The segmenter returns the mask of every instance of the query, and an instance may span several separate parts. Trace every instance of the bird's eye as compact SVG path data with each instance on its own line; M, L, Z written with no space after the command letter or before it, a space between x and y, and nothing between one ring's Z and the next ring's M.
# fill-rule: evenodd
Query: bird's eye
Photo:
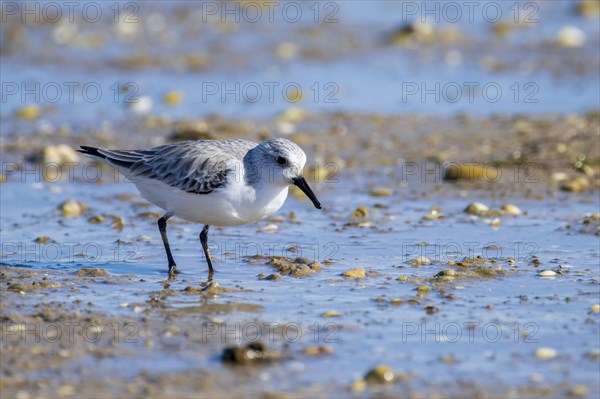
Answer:
M286 158L279 156L277 159L278 164L283 165L285 165L287 162Z

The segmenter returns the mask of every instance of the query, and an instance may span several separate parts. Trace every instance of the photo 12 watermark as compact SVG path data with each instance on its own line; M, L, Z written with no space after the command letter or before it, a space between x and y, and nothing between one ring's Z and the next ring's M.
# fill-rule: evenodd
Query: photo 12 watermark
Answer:
M423 23L444 23L451 24L455 23L470 24L481 22L492 24L502 21L510 21L523 24L539 24L540 8L540 2L532 1L441 1L437 0L431 1L421 1L401 1L401 8L402 22L419 21Z
M116 23L125 23L136 24L141 22L138 17L140 10L140 3L131 1L123 2L71 1L3 1L1 4L2 24L15 21L25 24L42 24L75 23L81 21L88 23L97 23L103 20L107 20Z
M32 262L39 263L80 262L86 264L111 263L139 263L143 252L148 250L141 248L141 244L153 241L160 242L160 237L157 230L155 237L143 235L139 237L134 241L109 243L72 241L58 242L47 236L42 236L29 242L21 241L3 241L0 245L2 262L9 263L13 262L24 263ZM323 242L278 241L240 241L232 240L214 241L210 240L208 246L212 257L223 263L247 263L251 259L263 259L284 258L293 263L294 261L308 263L328 261L333 262L337 261L340 251L340 243L331 241ZM98 214L90 217L97 224L105 224L106 228L115 229L110 219L99 223ZM160 257L164 253L160 250Z
M341 14L339 3L334 1L204 1L188 3L193 6L195 22L200 23L210 23L295 24L331 24L338 23ZM27 24L77 23L75 22L94 23L105 21L111 21L115 23L139 24L151 10L152 2L111 1L3 1L2 6L2 23L14 21Z
M74 321L40 322L22 322L2 321L0 324L0 342L4 343L11 342L17 342L30 344L37 343L46 343L55 344L74 343L78 341L93 344L103 341L109 341L115 344L135 344L139 342L139 325L135 322L130 321L124 322L113 322L105 324L92 322Z
M425 245L415 242L401 242L402 258L403 262L408 262L414 259L427 259L431 262L457 262L465 258L500 259L511 259L516 262L526 261L530 260L539 253L539 244L536 242L515 242L511 243L487 242L465 241L463 242L451 241L440 243L429 243Z
M410 102L431 103L437 104L442 103L454 104L459 103L474 104L479 103L494 104L504 100L520 104L536 104L540 102L539 97L540 88L538 82L506 82L502 83L493 81L480 82L474 81L439 81L431 82L403 81L401 85L401 102L405 104Z
M132 175L126 177L113 167L102 165L97 162L45 162L2 162L0 171L5 177L6 181L26 184L39 183L129 183L135 183L145 177ZM305 166L304 176L308 182L318 184L335 184L339 182L340 166L334 162L327 162L323 163L315 162ZM205 165L204 173L226 174L229 181L241 182L249 176L245 174L243 162L218 161ZM272 165L253 172L252 177L272 182L282 178L282 169Z

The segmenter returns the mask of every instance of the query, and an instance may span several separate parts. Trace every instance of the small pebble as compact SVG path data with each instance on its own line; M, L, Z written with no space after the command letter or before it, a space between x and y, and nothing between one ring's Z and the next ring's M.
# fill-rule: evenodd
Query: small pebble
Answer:
M595 349L588 351L585 355L586 358L593 361L600 361L600 348L596 348L598 349Z
M87 206L81 202L71 199L69 199L60 204L59 208L63 216L70 218L81 216L87 210Z
M364 268L355 268L353 269L349 269L342 273L342 276L346 278L364 278L366 277L366 273Z
M171 106L175 106L181 104L183 100L183 94L179 91L170 91L166 93L165 93L163 97L163 100L165 104Z
M388 188L377 188L370 191L370 195L376 197L388 196L392 195L393 192L392 189Z
M365 390L367 385L365 380L363 379L359 379L357 380L356 380L350 385L349 390L353 392L361 392Z
M385 384L393 382L395 376L394 372L392 368L384 364L380 364L373 368L366 374L364 378L368 383L381 384Z
M431 291L431 287L424 285L422 285L416 288L416 289L419 294L426 294L430 292Z
M132 100L132 101L129 105L129 109L136 114L143 115L148 113L152 110L153 103L151 98L147 96L142 96Z
M555 349L547 347L540 347L542 348L538 348L535 352L535 356L537 359L544 360L549 360L554 359L557 355L557 353Z
M24 107L23 107L16 111L15 116L20 119L29 120L38 119L41 113L41 109L36 105L29 105Z
M330 347L325 345L321 345L319 346L309 347L304 349L304 354L311 356L327 355L330 354L334 353L333 349Z
M474 215L478 216L482 216L486 214L489 210L489 207L482 203L478 202L473 202L466 207L464 211L465 213Z
M333 310L329 310L331 311L325 311L319 316L327 318L330 317L340 317L341 315L341 313L337 311Z
M42 159L44 163L48 163L60 165L63 165L67 163L76 163L79 159L78 153L71 147L65 144L60 144L58 145L52 145L45 147L42 151Z
M591 306L591 312L596 313L600 313L600 304L595 304Z
M587 386L579 384L580 385L576 385L568 390L568 395L572 397L583 397L587 396L589 392L589 388Z
M544 271L540 271L539 275L541 276L539 277L553 277L557 275L557 273L552 270L542 270Z
M278 230L278 226L276 224L270 223L263 227L262 227L261 231L270 233L274 232Z
M354 218L364 218L369 216L370 212L368 208L364 205L360 205L351 213L351 217Z
M600 14L600 2L597 0L581 0L577 5L576 9L579 14L584 16L591 17L596 16Z
M560 46L565 47L580 47L584 45L586 40L584 32L580 28L570 25L568 25L561 28L558 33L557 38L557 42Z
M88 222L92 224L100 224L104 221L104 217L100 215L95 215L88 218Z
M112 222L111 227L114 229L119 231L123 229L125 225L125 222L123 217L118 217Z
M506 214L513 215L518 215L522 214L522 213L521 209L514 205L510 204L506 204L501 207L501 211Z

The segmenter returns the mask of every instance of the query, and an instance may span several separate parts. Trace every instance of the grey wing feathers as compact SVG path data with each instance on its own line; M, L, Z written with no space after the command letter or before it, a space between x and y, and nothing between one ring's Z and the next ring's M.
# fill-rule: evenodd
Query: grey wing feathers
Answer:
M145 150L113 150L95 149L95 154L85 147L86 154L102 158L115 166L125 170L127 177L131 180L140 177L155 179L174 187L190 193L207 194L227 184L227 176L236 173L234 167L241 171L244 154L258 144L245 140L237 140L217 141L203 140L179 142ZM239 161L238 166L230 161Z

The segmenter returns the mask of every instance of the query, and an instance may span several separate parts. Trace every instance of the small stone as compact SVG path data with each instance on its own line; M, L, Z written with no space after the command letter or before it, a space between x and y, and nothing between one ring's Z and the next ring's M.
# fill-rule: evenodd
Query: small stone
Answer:
M595 304L591 306L591 312L594 313L600 313L600 304Z
M263 278L263 280L276 281L282 280L283 276L279 274L271 274Z
M370 191L370 195L376 197L389 196L393 194L393 193L392 189L388 188L375 188L377 189L373 189Z
M38 119L41 113L41 109L36 105L29 105L19 109L15 112L15 116L20 119L29 120Z
M111 225L112 228L119 231L123 229L125 224L124 218L122 217L118 217L116 218L115 218Z
M88 218L88 222L92 224L100 224L104 221L104 217L100 215L95 215Z
M585 385L579 384L580 385L576 385L568 390L568 395L571 397L583 397L587 396L589 392L589 388Z
M181 104L183 100L183 93L179 91L168 91L168 92L164 94L163 99L164 103L167 105L171 106L175 106Z
M577 13L583 16L591 17L596 16L600 14L600 2L597 0L582 0L577 4L576 9Z
M490 223L491 227L495 229L499 228L499 227L501 224L501 220L498 218L494 218Z
M144 115L150 112L153 106L153 102L151 98L147 96L142 96L134 99L129 103L129 109L136 114L140 115Z
M543 270L539 272L540 277L553 277L557 275L557 274L555 271L551 270Z
M278 57L284 60L289 60L294 58L297 56L298 50L297 46L294 43L290 42L285 42L283 43L282 43L277 47L276 52Z
M76 273L78 276L83 277L105 277L109 276L109 274L107 270L98 268L80 268Z
M304 349L304 354L311 356L327 355L330 354L334 353L333 349L331 347L323 345L318 346L310 347Z
M581 176L576 178L569 181L564 182L560 187L561 190L569 192L580 192L584 191L589 187L590 183L586 177Z
M439 310L438 308L434 306L429 305L425 307L425 309L426 313L430 315L438 312Z
M134 306L133 310L135 313L139 313L143 311L143 308L140 306Z
M452 164L446 168L443 178L444 181L450 181L452 182L460 180L471 181L478 180L482 179L485 175L486 171L484 167L471 163L459 163L457 164Z
M8 290L15 292L22 293L26 292L25 291L25 287L23 284L17 283L13 283L8 286Z
M88 210L87 206L81 202L71 199L69 199L60 204L59 208L63 216L66 217L71 218L80 216Z
M366 374L364 378L367 383L376 384L385 384L393 382L395 375L393 369L386 365L380 364L373 368Z
M270 223L263 227L262 227L261 231L269 233L272 233L278 230L279 228L276 224L272 223Z
M282 358L282 355L278 352L267 349L264 343L260 342L254 342L242 347L232 347L224 349L222 357L222 362L240 365L250 365L260 363L264 363L276 361Z
M424 285L422 285L418 287L417 286L416 291L420 294L426 294L430 292L431 291L431 287Z
M600 361L600 348L596 348L598 349L595 349L588 351L585 355L586 358L593 361Z
M351 214L352 219L353 218L364 218L369 216L370 212L368 208L364 205L359 205Z
M294 107L290 107L281 113L278 118L280 121L284 121L294 123L300 122L304 120L308 115L306 111L300 108Z
M327 318L332 317L340 317L341 315L341 313L337 311L333 310L329 310L331 311L325 311L319 316Z
M570 25L568 25L561 28L558 33L557 38L557 42L559 46L566 47L582 47L585 43L585 34L580 28Z
M448 270L443 270L436 274L435 277L452 277L456 276L456 271L452 269L446 269Z
M365 380L363 379L360 379L353 381L349 388L351 392L361 392L365 390L367 386L367 384Z
M514 205L510 204L506 204L501 207L501 211L506 214L513 215L518 215L522 214L522 213L521 209Z
M187 121L175 124L172 132L168 139L171 141L200 140L210 140L215 138L210 132L209 126L207 122L203 120L195 120L193 121Z
M416 266L432 264L434 262L428 258L424 256L419 256L419 257L412 259L411 259L406 262L412 266Z
M452 355L443 355L440 357L440 361L445 364L452 364L456 362L456 360L454 356Z
M350 269L343 272L342 276L346 278L364 278L366 277L366 273L364 268L353 268L355 269Z
M43 244L48 244L49 242L53 242L53 240L48 236L39 236L41 237L37 237L34 241L35 243L45 245Z
M464 211L465 213L478 216L484 216L488 211L489 213L489 207L479 202L473 202L466 207Z
M501 22L497 22L492 25L492 29L493 33L497 35L502 37L506 36L511 32L514 30L517 25L513 23Z
M63 165L69 163L75 163L79 161L79 156L77 152L71 147L67 145L63 144L57 145L51 145L44 148L41 155L42 159L45 164L49 164Z
M69 385L63 385L59 387L57 391L57 395L60 397L67 396L72 396L75 392L75 390L73 386Z
M555 349L547 347L540 347L542 348L538 348L535 352L535 357L540 360L549 360L554 359L557 355L557 353Z

